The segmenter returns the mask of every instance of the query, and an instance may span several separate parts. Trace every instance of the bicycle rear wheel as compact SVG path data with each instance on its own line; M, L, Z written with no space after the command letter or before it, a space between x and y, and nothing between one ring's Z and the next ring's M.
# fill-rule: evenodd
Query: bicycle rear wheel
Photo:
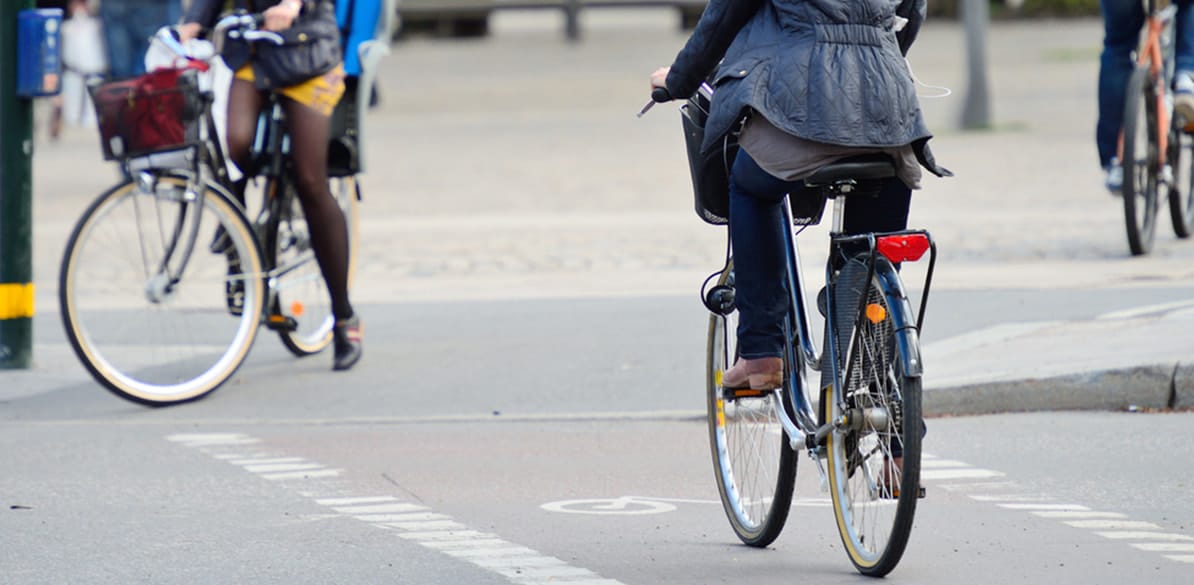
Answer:
M916 326L903 292L886 287L880 273L896 279L894 269L884 257L877 260L876 274L866 283L866 262L857 258L848 262L839 275L834 290L838 354L846 378L842 384L823 384L823 407L828 409L829 420L841 422L839 427L828 436L827 447L830 492L840 536L854 566L863 574L883 577L897 565L908 542L920 489L919 478L922 425L920 378L906 375L903 365L908 343L916 343L915 337L896 339L900 328ZM855 325L859 297L866 293L866 317ZM853 351L842 351L853 338Z
M137 182L125 182L104 193L84 212L67 243L60 271L59 298L66 334L79 359L99 383L121 397L147 405L167 405L201 398L229 378L244 360L254 340L264 302L260 257L251 227L231 198L209 186L196 194L181 176L142 174ZM209 247L218 226L223 228L231 247L221 253L213 253Z
M311 246L309 229L296 194L292 191L284 200L290 202L289 207L281 212L275 244L275 294L271 319L289 320L292 326L280 328L279 335L282 342L293 354L300 357L318 353L330 345L335 318L325 282ZM349 286L353 283L359 249L358 242L358 185L354 176L330 178L329 187L344 216L349 240ZM280 182L271 181L266 189L275 189ZM289 182L285 188L294 189Z
M1151 250L1155 236L1156 220L1158 201L1158 170L1160 161L1156 95L1153 81L1146 68L1137 68L1130 77L1126 93L1123 135L1123 163L1124 178L1122 195L1129 247L1132 255L1144 255Z
M1170 216L1175 234L1179 238L1189 238L1194 231L1194 138L1177 125L1176 121L1170 133L1168 161L1173 174L1172 182L1168 190L1168 201Z
M789 446L776 409L782 406L776 392L735 392L722 389L721 376L737 356L737 311L728 306L727 315L713 314L710 318L707 351L707 413L712 456L718 488L725 512L735 533L747 546L764 547L774 541L782 530L789 511L794 486L796 465L795 453ZM720 277L717 285L733 291L732 263Z

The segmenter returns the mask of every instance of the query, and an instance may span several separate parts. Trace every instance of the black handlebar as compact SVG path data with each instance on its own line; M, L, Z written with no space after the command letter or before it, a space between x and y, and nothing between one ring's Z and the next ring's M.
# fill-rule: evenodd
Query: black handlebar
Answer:
M656 88L651 92L651 97L654 102L663 103L674 100L672 96L667 88Z

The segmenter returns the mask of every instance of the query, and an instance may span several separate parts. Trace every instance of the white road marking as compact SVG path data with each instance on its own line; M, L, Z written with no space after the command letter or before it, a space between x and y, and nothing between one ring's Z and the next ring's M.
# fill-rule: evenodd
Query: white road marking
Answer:
M1194 305L1194 301L1190 300L1185 300L1151 305L1116 311L1105 313L1096 317L1097 320L1108 320L1133 318L1150 314L1167 312L1172 310L1185 308Z
M271 480L308 479L335 477L339 475L342 470L334 469L324 469L320 470L271 473L261 474L261 477Z
M977 479L999 477L1006 475L1001 472L976 468L967 468L965 469L933 469L921 471L921 479L930 481L964 479L972 478Z
M428 541L421 543L426 547L436 549L469 548L504 547L512 545L506 540L496 538L490 539L479 539L452 540L446 541Z
M430 542L455 540L465 538L488 539L498 537L495 534L479 532L474 530L458 530L456 531L428 531L401 533L398 536L404 539Z
M959 491L963 492L972 491L991 491L1003 489L1019 489L1019 487L1015 482L1009 481L1000 481L998 482L984 482L962 483L941 484L936 487L950 491ZM922 472L922 480L925 476Z
M250 465L243 466L248 471L258 473L265 473L289 471L296 471L318 469L325 467L321 464L317 463L286 463L282 464Z
M1108 539L1121 540L1146 540L1169 541L1189 541L1194 542L1194 537L1182 534L1158 532L1132 531L1101 531L1095 533Z
M337 512L348 515L371 514L393 514L422 511L429 509L424 506L403 502L398 502L395 500L389 500L396 503L372 505L340 506L332 508ZM316 500L320 503L324 503L324 500ZM334 504L324 504L327 505L336 505Z
M1088 507L1076 504L1045 504L1023 503L1002 503L997 505L1003 508L1017 510L1040 510L1063 511L1091 511Z
M546 579L555 585L562 584L570 584L574 581L560 581L564 578L579 577L597 577L595 573L586 569L568 566L560 566L535 569L529 569L521 568L512 570L506 569L497 571L508 578L522 580L526 578Z
M408 522L422 522L436 520L446 520L452 518L449 516L432 512L423 512L421 513L395 514L378 514L352 515L356 519L372 523L385 523L390 524Z
M316 503L327 506L346 506L360 504L364 504L386 502L398 502L397 498L390 496L381 496L379 497L349 497L327 498L315 499Z
M288 464L293 463L301 463L307 461L300 457L274 457L272 458L250 458L228 459L229 463L245 466L250 465Z
M552 579L541 581L519 581L524 585L621 585L621 583L615 580L607 579L579 580L569 580L565 582Z
M1077 528L1119 530L1159 530L1162 528L1154 523L1143 521L1119 520L1074 520L1065 522L1066 524Z
M167 436L166 439L170 441L182 443L190 447L197 447L221 445L235 445L254 444L260 442L258 439L252 438L246 435L237 433L205 433L201 434L176 434Z
M1128 517L1124 514L1111 512L1087 511L1076 511L1062 510L1060 511L1035 511L1031 513L1040 517L1054 519L1066 519L1070 520L1079 519L1093 519L1097 518L1118 519L1123 519Z
M955 467L966 468L971 468L972 466L963 462L951 460L932 458L923 458L921 464L922 471L924 469L934 469Z
M506 557L517 557L538 556L537 551L526 547L518 546L512 546L504 548L472 548L464 550L443 550L445 554L456 557L465 558Z
M451 520L438 520L434 521L389 522L376 523L378 526L413 531L448 530L455 530L466 529L467 526Z
M318 504L330 508L339 515L351 517L376 527L395 531L397 536L448 556L492 571L522 585L623 585L618 581L604 578L588 569L572 566L560 559L544 555L533 549L503 539L492 533L476 531L444 514L437 513L425 506L403 501L391 496L356 496L340 494L333 497L322 497L318 488L310 488L299 492ZM199 449L215 458L235 464L266 479L293 479L316 480L337 477L342 472L301 458L271 455L249 456L244 453L221 453L209 448L259 443L258 439L241 434L181 434L167 436L168 440ZM702 500L672 500L678 502L712 503ZM636 500L630 496L629 504ZM615 505L623 503L618 498Z
M1011 494L1003 495L979 494L968 496L972 499L983 502L1040 502L1052 500L1052 497L1036 494Z
M1194 543L1162 542L1148 542L1144 543L1133 543L1131 546L1141 550L1156 552L1194 552Z
M922 345L922 353L935 359L988 345L1004 342L1059 323L1059 321L1041 321L1037 322L1003 323Z
M973 492L967 496L976 501L992 503L1003 509L1024 511L1045 519L1058 520L1071 527L1089 530L1100 536L1113 540L1132 541L1130 545L1140 550L1154 552L1194 552L1194 537L1182 534L1163 532L1162 527L1152 522L1131 520L1125 514L1093 510L1086 506L1070 503L1053 503L1051 497L1041 494L1026 493L1014 482L977 482L943 483L937 486L950 491ZM966 479L955 474L973 472L983 472L971 476L978 478L1006 475L1001 472L974 468L963 462L939 459L929 455L923 455L921 479ZM1162 556L1173 561L1194 564L1194 554L1171 554ZM997 493L1005 489L1010 493Z

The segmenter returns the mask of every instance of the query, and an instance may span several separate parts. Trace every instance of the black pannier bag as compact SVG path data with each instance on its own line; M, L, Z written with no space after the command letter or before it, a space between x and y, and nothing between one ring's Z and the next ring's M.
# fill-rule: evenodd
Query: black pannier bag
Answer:
M355 175L360 171L360 146L359 142L360 116L358 109L357 95L359 78L346 77L346 90L333 112L330 121L330 133L328 153L328 177L341 177Z
M698 91L681 107L682 121L695 198L695 211L702 220L712 225L723 225L728 222L729 208L729 172L739 148L736 135L732 132L706 154L701 151L713 90L708 84L702 84Z

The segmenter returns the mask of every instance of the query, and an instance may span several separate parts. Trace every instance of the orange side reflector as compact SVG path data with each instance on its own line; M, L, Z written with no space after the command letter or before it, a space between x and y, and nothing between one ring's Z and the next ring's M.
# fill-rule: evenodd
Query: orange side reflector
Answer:
M880 236L877 240L877 248L880 253L894 263L919 260L930 247L929 238L924 234L906 234L898 235Z
M292 316L297 317L301 317L304 311L304 305L299 301L293 301L290 306L290 312Z
M884 307L878 304L872 303L867 305L865 312L867 318L874 324L878 324L885 320L887 316L887 312Z

